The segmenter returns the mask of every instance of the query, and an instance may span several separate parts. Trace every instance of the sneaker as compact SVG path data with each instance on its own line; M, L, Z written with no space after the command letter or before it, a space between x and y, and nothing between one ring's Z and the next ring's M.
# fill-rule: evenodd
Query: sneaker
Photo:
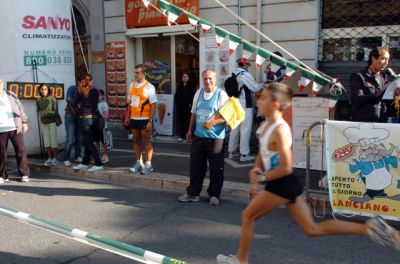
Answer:
M247 161L251 161L255 160L255 157L250 155L241 155L240 157L240 161L242 162Z
M80 156L76 158L75 161L77 163L81 163L82 161L82 156L81 158Z
M200 201L200 197L198 196L193 196L186 193L178 197L178 200L181 202L198 202Z
M103 164L110 162L110 161L109 157L103 157L101 161Z
M51 166L52 161L53 160L49 159L47 160L42 164L45 166Z
M4 184L5 183L5 179L4 178L0 178L0 184Z
M93 166L87 170L90 172L94 172L99 171L104 169L104 167L102 166Z
M399 251L400 251L400 236L399 232L386 223L380 216L375 216L367 221L367 223L370 227L369 231L368 229L368 234L371 239L372 240L381 245L388 246L390 246L394 248Z
M214 196L213 195L210 199L209 204L212 205L219 205L220 203L219 198L218 198Z
M54 159L52 159L51 164L51 166L57 166L59 164L58 160Z
M86 165L80 164L78 165L73 167L74 170L84 170L88 169L88 166Z
M180 136L178 139L177 137L177 142L182 142L183 140Z
M216 258L217 262L217 264L240 264L240 263L236 256L232 255L228 255L228 256L220 254L218 254Z
M22 182L29 182L29 176L22 176L21 181Z
M69 160L65 160L64 163L65 168L66 167L70 167L71 166L71 162Z
M228 158L231 159L235 159L239 158L240 154L239 156L239 153L234 152L230 152Z
M143 169L143 165L141 163L137 161L133 167L128 169L130 170L129 171L133 173L141 171Z
M147 175L154 171L154 169L152 165L145 165L141 172L139 172L143 175Z

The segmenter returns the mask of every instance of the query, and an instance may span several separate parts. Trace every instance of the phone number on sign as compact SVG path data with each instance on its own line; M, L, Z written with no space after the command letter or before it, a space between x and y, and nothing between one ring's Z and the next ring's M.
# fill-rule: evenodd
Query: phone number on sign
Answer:
M46 56L40 55L42 56L24 56L24 66L30 66L36 63L36 65L41 66L47 65L62 64L72 64L72 57L70 56Z

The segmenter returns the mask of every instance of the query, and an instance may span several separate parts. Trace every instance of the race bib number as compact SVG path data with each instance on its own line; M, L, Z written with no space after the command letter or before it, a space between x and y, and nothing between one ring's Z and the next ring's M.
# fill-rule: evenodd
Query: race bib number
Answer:
M139 106L140 97L138 96L132 96L131 100L131 104L130 104L131 106L136 108L137 107Z

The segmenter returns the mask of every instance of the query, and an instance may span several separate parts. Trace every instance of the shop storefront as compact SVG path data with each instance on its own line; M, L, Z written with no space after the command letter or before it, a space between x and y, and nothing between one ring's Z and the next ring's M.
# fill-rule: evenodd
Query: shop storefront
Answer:
M133 80L133 74L128 69L133 69L134 65L144 63L148 71L147 78L156 88L159 103L155 120L157 133L164 135L175 135L174 112L174 95L177 85L180 81L182 74L187 73L192 81L199 86L199 42L187 33L193 33L198 39L198 33L184 16L176 21L179 25L166 26L166 17L151 7L147 9L143 6L142 1L132 1L126 0L125 6L126 41L106 43L106 52L107 58L106 63L107 97L111 110L111 119L120 120L126 108L128 84ZM176 4L199 16L199 0L180 1ZM118 62L118 51L125 60ZM112 47L120 46L119 51ZM135 56L124 56L129 53ZM125 86L126 92L121 88Z

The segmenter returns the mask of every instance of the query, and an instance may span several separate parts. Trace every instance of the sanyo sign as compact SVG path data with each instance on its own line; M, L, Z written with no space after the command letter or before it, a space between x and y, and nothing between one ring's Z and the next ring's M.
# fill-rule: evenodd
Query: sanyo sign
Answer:
M23 20L22 27L26 29L44 29L48 31L53 30L62 30L71 31L71 22L69 18L63 18L58 16L54 17L48 16L49 17L44 16L41 16L37 17L33 15L27 15L22 18L24 19Z

